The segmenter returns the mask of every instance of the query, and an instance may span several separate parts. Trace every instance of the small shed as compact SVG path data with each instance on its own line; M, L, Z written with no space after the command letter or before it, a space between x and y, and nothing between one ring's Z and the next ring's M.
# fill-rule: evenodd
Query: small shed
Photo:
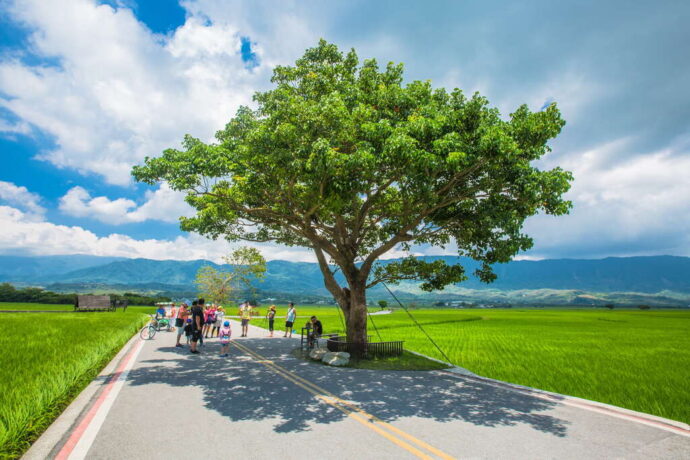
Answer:
M115 308L109 295L77 295L75 303L75 311L114 311Z

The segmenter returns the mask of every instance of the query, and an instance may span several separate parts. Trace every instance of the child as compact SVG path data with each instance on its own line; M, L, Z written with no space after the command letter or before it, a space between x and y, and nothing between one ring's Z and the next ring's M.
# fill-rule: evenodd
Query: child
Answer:
M219 337L221 345L221 350L220 357L227 357L228 353L231 335L230 321L225 321L220 329L219 333Z
M186 325L184 326L184 330L187 344L189 345L193 331L192 321L191 317L186 320Z

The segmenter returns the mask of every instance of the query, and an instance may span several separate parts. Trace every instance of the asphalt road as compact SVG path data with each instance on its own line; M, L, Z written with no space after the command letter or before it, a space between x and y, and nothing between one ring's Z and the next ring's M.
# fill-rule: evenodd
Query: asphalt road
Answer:
M251 327L249 338L237 338L228 358L220 358L217 339L209 340L200 355L191 355L187 349L174 348L175 333L161 333L144 345L85 456L90 459L163 459L192 458L215 459L283 459L528 458L679 458L690 459L690 437L627 419L577 407L445 372L389 372L333 368L295 358L290 351L300 344L295 339L267 338L264 330ZM233 335L238 335L239 325L233 321Z

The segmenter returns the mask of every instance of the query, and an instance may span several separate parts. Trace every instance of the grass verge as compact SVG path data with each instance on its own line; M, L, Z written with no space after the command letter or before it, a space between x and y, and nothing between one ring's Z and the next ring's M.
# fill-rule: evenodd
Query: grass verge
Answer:
M382 370L405 371L424 371L448 369L448 365L434 361L422 356L417 355L405 350L401 356L395 357L354 360L350 361L350 364L346 367L361 369Z
M351 360L348 368L379 370L408 371L425 371L447 369L449 366L409 352L405 350L402 355L397 357ZM305 352L299 348L292 350L292 355L298 358L312 361L317 363L319 362L311 360ZM327 366L326 364L321 363L322 365Z

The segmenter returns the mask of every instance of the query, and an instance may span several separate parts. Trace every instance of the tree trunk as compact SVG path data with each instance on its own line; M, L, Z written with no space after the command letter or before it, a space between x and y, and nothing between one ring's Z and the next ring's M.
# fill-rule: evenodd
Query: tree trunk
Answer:
M353 289L344 291L347 295L343 296L347 303L346 308L342 306L346 322L347 334L347 341L360 344L367 343L367 318L366 291L364 285Z
M328 264L323 251L317 244L313 246L323 276L325 286L335 299L344 314L346 327L347 341L362 344L367 343L367 322L366 289L367 273L363 273L355 267L354 261L340 266L345 274L349 288L340 286L336 280Z

